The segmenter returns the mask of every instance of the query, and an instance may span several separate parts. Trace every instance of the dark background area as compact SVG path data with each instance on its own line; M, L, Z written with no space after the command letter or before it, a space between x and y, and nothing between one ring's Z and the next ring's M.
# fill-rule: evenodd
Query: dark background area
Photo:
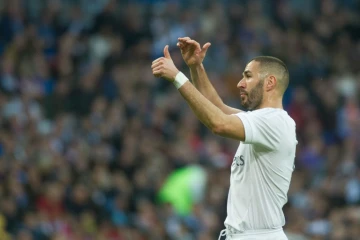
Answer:
M175 63L185 74L189 73L176 46L178 37L189 36L202 44L212 42L204 63L210 79L225 102L234 107L240 107L236 85L247 62L257 55L271 55L283 59L290 71L290 85L284 99L284 107L297 123L298 149L288 202L284 208L286 219L285 230L290 240L351 240L360 239L360 40L360 2L356 0L331 0L179 1L134 0L130 1L95 0L2 0L0 6L0 239L43 240L71 240L216 239L226 217L226 201L229 182L230 167L238 142L215 136L199 122L173 86L162 79L155 79L151 72L151 62L162 54L163 47L168 43ZM168 176L182 168L196 165L204 175L206 182L194 193L190 194L191 210L184 213L161 200L158 194Z

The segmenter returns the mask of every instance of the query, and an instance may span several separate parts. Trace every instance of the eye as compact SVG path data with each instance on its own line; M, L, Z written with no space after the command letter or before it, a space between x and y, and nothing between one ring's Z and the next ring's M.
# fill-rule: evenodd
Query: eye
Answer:
M250 72L249 71L245 71L243 74L243 77L246 78L251 78L252 76Z

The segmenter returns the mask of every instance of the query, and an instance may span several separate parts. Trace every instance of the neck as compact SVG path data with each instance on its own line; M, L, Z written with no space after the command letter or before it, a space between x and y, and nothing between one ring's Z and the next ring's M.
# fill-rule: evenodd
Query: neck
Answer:
M269 96L265 97L264 95L264 98L262 102L258 108L258 109L265 108L276 108L283 109L282 98L282 97Z

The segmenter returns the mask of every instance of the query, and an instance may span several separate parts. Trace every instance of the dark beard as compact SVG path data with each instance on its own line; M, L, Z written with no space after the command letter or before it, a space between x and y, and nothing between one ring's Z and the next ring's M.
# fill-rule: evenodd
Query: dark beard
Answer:
M241 98L241 104L245 109L250 110L256 110L260 105L262 101L263 97L263 90L264 80L260 80L258 84L248 93L247 92L246 98L247 98L244 102Z

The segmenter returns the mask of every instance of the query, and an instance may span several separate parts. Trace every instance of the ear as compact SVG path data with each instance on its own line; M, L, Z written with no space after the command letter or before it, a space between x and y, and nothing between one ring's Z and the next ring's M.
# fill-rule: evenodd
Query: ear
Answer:
M266 79L265 89L266 91L270 91L276 88L277 84L277 78L273 75L269 75Z

